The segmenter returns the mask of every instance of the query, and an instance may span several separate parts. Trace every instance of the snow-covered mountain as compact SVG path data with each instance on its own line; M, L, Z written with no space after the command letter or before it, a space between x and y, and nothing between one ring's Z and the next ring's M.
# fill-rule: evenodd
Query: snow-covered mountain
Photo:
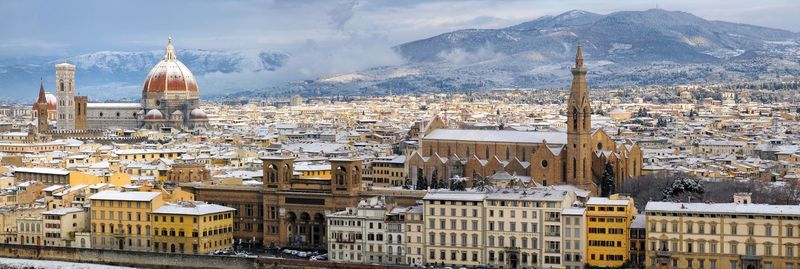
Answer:
M102 51L93 53L58 59L37 58L19 59L0 64L0 88L6 98L17 96L23 100L32 100L38 90L38 80L43 77L45 81L45 88L52 91L54 75L54 65L65 61L76 65L77 92L94 100L119 99L135 99L140 97L142 84L148 72L163 57L164 51L127 52L115 51ZM188 66L196 77L201 88L201 94L217 93L226 89L205 88L207 75L215 75L215 79L222 75L246 72L253 73L274 71L284 66L289 57L288 53L269 51L215 51L191 49L187 50L177 50L177 58Z
M568 87L577 43L581 42L589 71L588 78L593 87L653 84L675 84L693 82L724 81L794 75L800 75L800 34L782 30L743 24L707 20L684 12L653 9L644 11L623 11L604 15L578 10L569 11L557 16L547 16L502 29L467 29L446 33L396 46L395 50L409 61L406 65L375 68L356 73L333 76L340 79L323 78L312 82L304 81L277 89L278 93L305 91L310 95L332 93L371 94L490 89L496 87Z

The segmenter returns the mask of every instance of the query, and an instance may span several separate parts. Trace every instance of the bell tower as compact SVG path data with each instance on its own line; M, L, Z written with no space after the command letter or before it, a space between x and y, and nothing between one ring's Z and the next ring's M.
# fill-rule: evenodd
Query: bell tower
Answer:
M56 94L58 102L57 111L57 128L64 130L71 130L75 129L75 107L74 103L75 93L75 66L67 63L63 63L55 65L56 73Z
M332 194L349 194L351 195L359 193L361 187L362 177L361 171L362 167L362 161L355 159L330 159L332 180Z
M45 92L43 85L43 82L40 82L40 88L37 101L35 105L37 116L37 132L42 133L49 131L50 127L48 121L49 114L48 113L48 104Z
M286 190L290 189L290 181L292 178L294 169L293 168L294 158L290 157L274 156L270 156L261 158L263 167L263 176L262 180L265 190Z
M573 185L586 189L594 190L592 178L592 172L591 118L590 97L585 76L587 72L583 65L582 47L578 43L575 63L575 67L571 69L573 77L569 99L567 105L567 133L568 139L566 155L566 163L567 167L566 172L567 183Z

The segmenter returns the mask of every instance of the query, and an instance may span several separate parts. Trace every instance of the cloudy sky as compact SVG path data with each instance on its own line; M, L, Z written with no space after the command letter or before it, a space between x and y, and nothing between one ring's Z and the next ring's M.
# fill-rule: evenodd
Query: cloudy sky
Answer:
M580 9L603 14L624 10L643 10L656 7L689 12L707 19L745 23L780 28L796 32L800 31L800 0L759 1L745 0L628 0L529 0L446 0L432 1L410 0L338 0L206 1L90 0L86 1L2 0L0 4L0 65L4 59L31 56L68 56L99 51L127 51L162 50L168 34L174 36L177 48L224 50L267 49L284 51L292 54L296 73L307 76L355 71L366 67L398 63L402 60L391 52L390 46L463 28L499 28L534 19L544 15L556 15L572 9Z
M704 0L676 0L662 1L642 0L620 1L592 0L575 1L563 0L500 1L486 0L447 1L389 0L321 0L225 1L69 1L8 0L0 2L0 55L7 56L24 54L41 55L85 53L100 50L139 50L162 49L166 35L172 34L183 47L210 49L233 49L266 48L290 51L303 47L321 47L360 44L396 44L461 28L494 28L508 26L544 15L554 15L573 9L580 9L603 14L621 10L643 10L658 6L664 9L687 11L705 18L780 28L796 32L800 30L800 16L795 15L800 8L800 1Z

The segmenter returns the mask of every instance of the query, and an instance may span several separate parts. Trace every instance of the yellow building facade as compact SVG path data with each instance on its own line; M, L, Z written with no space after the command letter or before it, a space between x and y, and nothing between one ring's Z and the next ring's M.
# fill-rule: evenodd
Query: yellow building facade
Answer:
M630 259L629 244L629 229L632 221L637 212L635 207L633 198L617 195L613 195L608 198L602 197L591 197L586 204L586 209L587 255L586 260L587 264L594 266L609 267L617 267L621 266Z
M123 250L150 251L152 247L151 224L151 212L164 204L161 192L136 192L102 191L90 197L91 205L90 225L91 229L91 244L93 248Z
M154 243L153 251L163 253L203 254L219 250L232 248L233 240L233 218L234 208L200 202L182 202L167 204L153 211Z

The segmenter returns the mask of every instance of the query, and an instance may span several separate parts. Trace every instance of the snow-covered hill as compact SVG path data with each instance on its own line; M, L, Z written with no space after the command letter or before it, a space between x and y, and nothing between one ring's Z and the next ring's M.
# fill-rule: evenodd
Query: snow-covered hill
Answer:
M38 58L18 59L8 64L0 65L0 87L6 96L17 96L31 100L38 90L38 81L42 76L45 80L45 87L52 91L54 75L54 65L65 61L76 65L77 92L96 100L127 98L134 99L139 97L142 84L147 73L163 57L164 51L127 52L115 51L101 51L93 53L58 59L44 59ZM228 89L203 87L205 85L217 85L221 83L206 83L207 75L212 75L216 78L226 74L270 72L280 69L285 64L289 57L288 53L268 51L215 51L190 49L177 51L179 60L189 67L197 78L203 94L215 94ZM262 85L245 85L254 88ZM231 85L232 89L239 90L234 87L242 85Z
M604 15L578 10L569 11L557 16L547 16L502 29L467 29L446 33L396 46L395 50L408 60L406 65L375 68L349 74L338 74L332 78L359 78L355 79L323 79L310 82L306 81L268 90L282 94L302 91L310 95L335 93L370 94L479 90L501 87L568 87L577 43L581 42L589 71L588 78L592 87L655 84L673 84L755 79L800 74L800 35L789 31L749 25L707 20L684 12L652 9L644 11L624 11ZM406 74L401 70L416 70Z

